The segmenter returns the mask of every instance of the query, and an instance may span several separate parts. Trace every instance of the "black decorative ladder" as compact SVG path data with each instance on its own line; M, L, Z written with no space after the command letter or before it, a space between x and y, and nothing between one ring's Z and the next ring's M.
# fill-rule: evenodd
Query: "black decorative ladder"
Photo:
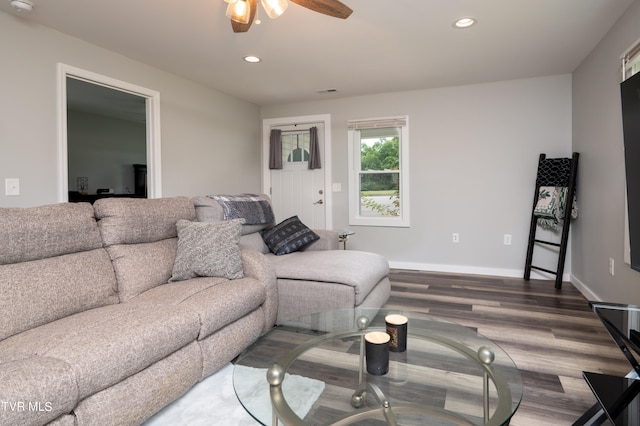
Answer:
M572 209L576 186L579 153L573 153L572 158L559 158L547 159L545 154L540 154L534 196L527 253L524 274L524 279L529 281L532 268L555 275L555 288L561 289L567 248ZM535 215L535 209L538 202L540 188L544 186L567 187L568 189L565 199L565 204L560 243L536 239L536 234L539 217ZM532 265L534 248L537 244L541 244L558 247L559 253L556 271Z

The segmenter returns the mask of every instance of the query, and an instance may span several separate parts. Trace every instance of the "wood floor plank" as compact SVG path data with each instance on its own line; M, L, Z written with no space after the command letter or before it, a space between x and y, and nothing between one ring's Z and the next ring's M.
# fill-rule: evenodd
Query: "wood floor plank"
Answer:
M624 375L630 371L630 366L602 325L589 308L588 302L577 289L569 283L564 283L561 290L555 289L553 281L535 280L526 281L521 279L394 269L390 275L392 286L391 296L385 308L417 311L449 320L476 330L503 348L515 362L522 374L524 393L520 407L511 422L511 426L555 426L570 425L597 401L582 378L582 371L602 372L607 374Z

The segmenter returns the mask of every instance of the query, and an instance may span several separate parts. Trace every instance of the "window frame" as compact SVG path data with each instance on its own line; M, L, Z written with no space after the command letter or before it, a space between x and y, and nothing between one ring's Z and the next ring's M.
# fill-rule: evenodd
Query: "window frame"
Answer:
M635 43L628 48L620 57L622 64L621 63L622 77L622 81L624 81L639 72L640 72L640 38Z
M409 140L409 116L394 116L381 118L352 120L348 120L348 150L349 172L349 225L360 226L393 227L409 227L410 223ZM370 171L363 174L384 173L397 173L399 176L400 216L383 216L373 217L360 215L360 185L362 172L361 167L361 143L360 130L395 127L399 136L399 170L387 171Z

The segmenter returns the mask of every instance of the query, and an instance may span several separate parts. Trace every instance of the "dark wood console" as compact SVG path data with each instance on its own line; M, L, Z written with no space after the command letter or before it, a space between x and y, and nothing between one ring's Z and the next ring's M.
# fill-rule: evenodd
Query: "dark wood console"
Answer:
M107 193L99 194L81 194L76 191L69 191L68 200L70 202L88 202L93 204L97 199L104 198L114 197L129 198L146 198L146 195L126 194L111 194Z

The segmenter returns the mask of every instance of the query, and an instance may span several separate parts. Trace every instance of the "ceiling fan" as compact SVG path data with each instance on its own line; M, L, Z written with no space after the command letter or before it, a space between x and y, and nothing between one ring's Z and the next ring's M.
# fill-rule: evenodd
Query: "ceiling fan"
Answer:
M247 32L254 21L256 13L258 0L225 0L228 4L226 15L230 18L233 31L237 33L242 32ZM299 5L316 12L337 18L346 19L353 12L350 8L338 0L290 0ZM259 0L268 16L273 19L278 17L286 10L289 0Z

